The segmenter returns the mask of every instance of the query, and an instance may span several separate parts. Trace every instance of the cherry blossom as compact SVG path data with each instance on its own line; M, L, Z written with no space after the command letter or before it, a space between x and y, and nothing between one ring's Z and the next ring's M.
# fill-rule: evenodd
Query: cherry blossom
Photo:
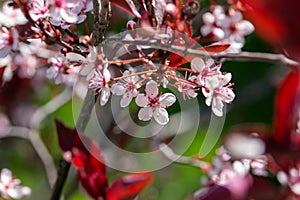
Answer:
M95 90L95 94L97 94L101 93L100 98L100 105L103 106L106 104L110 96L110 91L109 84L111 77L111 75L106 65L103 70L102 73L98 70L95 71L94 74L93 78L89 81L89 88Z
M220 41L220 43L228 43L232 46L225 51L233 53L235 52L239 52L244 45L245 41L244 36L248 35L254 31L254 26L248 21L243 19L242 13L232 8L229 8L228 14L225 14L224 7L217 5L211 6L211 12L203 13L203 20L204 24L201 28L201 32L203 36L207 36L211 37L216 41Z
M0 58L4 58L5 57L9 54L11 50L15 50L17 48L18 42L18 31L17 33L16 29L12 28L8 30L6 27L0 27Z
M123 79L112 85L112 89L111 90L113 94L117 95L122 96L122 98L120 102L120 106L123 107L127 107L130 103L132 100L132 98L137 96L138 94L138 89L140 86L140 84L138 84L139 78L138 76L130 76L130 72L127 70L123 72L123 77L127 77Z
M43 0L32 0L31 3L31 8L29 10L29 14L32 20L37 21L39 19L43 19L49 16L49 5L47 1Z
M214 60L212 59L207 59L205 62L202 58L196 57L198 58L194 58L191 62L191 69L198 75L195 77L193 77L199 85L201 85L205 84L205 80L207 76L218 75L216 74L221 74L220 70L221 66L222 65L218 65L214 67L213 68L214 62Z
M48 59L48 63L51 65L47 71L47 78L51 79L55 79L55 83L58 84L62 83L63 81L63 75L64 67L66 59L64 55L61 53L57 53L55 56Z
M21 182L19 179L13 177L12 173L9 169L3 168L0 175L0 194L3 198L7 199L11 199L11 198L15 199L19 199L30 195L31 193L31 189L28 187L24 186L20 186Z
M49 3L51 3L50 14L50 21L53 25L57 26L61 26L63 28L68 28L70 25L75 24L81 23L86 19L85 15L81 14L82 11L86 9L86 8L83 1L79 0L53 0Z
M291 190L294 194L299 195L300 195L300 168L291 168L287 173L283 171L278 172L277 174L277 178L279 182L283 185L287 185Z
M223 112L224 102L227 103L231 103L235 97L234 93L230 87L231 85L227 83L229 83L231 79L231 75L232 74L228 73L224 75L219 75L207 76L204 84L205 88L202 88L202 92L205 97L206 97L206 101L205 102L207 106L211 106L212 110L215 115L220 117L223 116Z
M8 1L3 4L2 11L0 11L0 25L3 25L7 27L11 27L17 25L22 25L28 22L27 21L27 20L21 10L22 9L15 8L12 6L10 5L14 2L10 1Z
M226 188L230 191L232 196L238 199L242 199L252 184L253 181L251 176L249 173L249 167L243 163L239 161L234 161L231 165L223 166L223 167L218 173L210 175L215 184L222 186Z
M167 93L160 95L159 96L158 85L155 81L151 80L152 81L147 82L145 89L146 94L138 94L136 98L136 104L140 107L142 107L139 112L138 115L139 119L143 121L149 121L153 116L155 120L158 124L162 125L166 125L168 123L169 119L168 113L165 108L169 107L170 106L175 103L176 99L175 95L171 93Z
M179 82L178 89L178 91L182 93L184 99L186 102L186 98L188 98L188 99L197 97L198 94L195 91L195 86L192 85L186 82ZM189 80L189 81L193 82L193 78L194 79L192 76L188 78L185 77L185 79Z

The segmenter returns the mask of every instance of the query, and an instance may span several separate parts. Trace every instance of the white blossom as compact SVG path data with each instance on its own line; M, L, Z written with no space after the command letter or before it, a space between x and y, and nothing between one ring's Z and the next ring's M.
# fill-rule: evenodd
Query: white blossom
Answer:
M153 116L155 120L158 124L162 125L166 125L168 123L169 119L168 113L166 109L164 109L168 107L175 103L176 99L175 95L171 93L167 93L160 95L159 96L158 85L155 81L151 80L152 81L147 82L145 90L146 94L138 94L136 98L136 104L140 107L142 107L139 112L138 114L138 118L143 121L149 121Z
M24 186L20 186L21 182L19 179L13 177L12 173L9 169L3 168L0 175L0 194L3 198L7 199L11 199L11 198L15 199L19 199L30 195L31 193L31 189L28 187Z
M93 77L89 82L89 88L95 90L95 94L97 94L101 93L100 98L100 105L103 106L106 104L110 96L110 92L109 83L111 76L111 75L106 66L101 73L100 71L96 70Z
M207 76L205 82L205 88L202 88L202 92L205 97L206 97L206 101L205 102L207 106L211 106L213 111L215 115L220 117L223 116L223 112L224 102L227 103L231 103L235 97L234 93L230 87L232 85L228 84L231 79L231 73L224 74L226 75L219 74L211 76Z
M138 89L140 86L140 84L138 84L139 78L138 76L130 76L130 73L127 69L123 74L123 76L127 78L125 78L112 85L112 89L111 90L113 94L117 95L122 96L122 98L120 102L120 106L123 107L127 107L130 103L132 100L132 98L137 96L138 94Z

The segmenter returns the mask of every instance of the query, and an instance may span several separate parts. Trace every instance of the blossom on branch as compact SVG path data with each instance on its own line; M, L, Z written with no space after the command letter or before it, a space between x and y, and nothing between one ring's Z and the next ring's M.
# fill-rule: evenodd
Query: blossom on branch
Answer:
M24 186L20 186L21 182L19 179L13 177L13 175L12 173L9 169L3 168L0 175L0 195L5 199L19 199L30 195L31 193L31 189L28 187Z
M226 15L224 8L219 5L211 5L211 12L203 13L203 20L204 24L200 30L203 36L212 38L215 41L223 43L228 43L231 45L227 52L240 52L245 43L244 36L248 35L254 31L254 27L250 21L244 20L241 12L230 7Z
M202 88L202 92L205 97L206 97L206 101L205 102L207 106L211 106L214 113L216 115L220 117L223 116L223 112L224 102L227 103L231 103L235 97L235 95L231 87L233 85L229 84L229 83L231 79L231 73L224 74L226 75L219 74L211 76L207 76L205 80L204 88Z
M117 95L122 96L122 98L120 102L120 106L123 107L127 107L130 103L132 100L132 98L137 96L138 94L138 89L140 86L139 82L138 84L139 78L139 77L135 75L133 75L131 76L129 71L127 70L123 73L123 77L127 77L123 79L112 85L112 89L111 90L113 94Z
M168 123L169 119L168 113L166 109L170 106L175 103L176 99L175 95L171 93L167 93L160 95L159 96L158 85L155 81L151 80L151 81L147 82L145 90L146 94L138 94L136 98L136 103L139 107L143 107L139 110L138 116L140 120L147 121L154 117L155 121L161 125L165 125Z
M95 90L95 94L97 94L101 93L100 98L100 105L103 106L106 104L110 96L110 89L109 84L111 77L111 75L106 65L103 70L102 73L98 70L95 71L94 74L93 78L89 81L89 88Z

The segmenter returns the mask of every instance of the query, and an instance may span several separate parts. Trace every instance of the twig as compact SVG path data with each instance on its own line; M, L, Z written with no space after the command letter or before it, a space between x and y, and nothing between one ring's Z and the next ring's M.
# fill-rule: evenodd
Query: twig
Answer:
M191 166L193 166L199 168L203 170L207 170L210 166L210 164L204 161L203 161L189 157L179 155L175 154L173 150L167 145L163 143L160 143L159 145L159 149L168 159L177 163L184 164Z
M45 168L45 169L48 179L50 186L53 187L55 179L56 179L56 169L51 156L48 151L43 142L38 135L38 133L34 130L24 127L14 126L12 126L8 128L8 132L4 134L0 134L0 138L11 137L17 137L27 139L32 145L42 162Z
M156 40L146 40L148 41L142 40L126 40L118 38L107 38L102 44L109 43L117 43L125 45L130 45L145 46L157 49L162 49L179 54L184 57L184 56L188 55L192 56L209 57L220 60L247 60L247 61L251 60L269 62L274 63L278 63L293 66L299 66L300 64L298 62L291 59L282 54L265 53L257 52L251 52L229 53L211 53L204 50L191 49L191 48L169 44L163 44Z
M40 125L43 120L50 114L54 112L66 103L71 99L72 89L67 87L65 90L58 95L53 98L53 99L43 106L38 109L32 116L30 122L30 127L33 129L37 129Z
M83 132L85 129L90 118L90 116L92 109L93 109L95 100L94 91L90 90L89 89L84 100L79 116L77 120L76 127L78 132ZM51 198L51 200L59 200L61 195L62 189L68 174L68 172L70 168L70 163L66 162L65 160L61 160L59 169L58 170L58 175Z

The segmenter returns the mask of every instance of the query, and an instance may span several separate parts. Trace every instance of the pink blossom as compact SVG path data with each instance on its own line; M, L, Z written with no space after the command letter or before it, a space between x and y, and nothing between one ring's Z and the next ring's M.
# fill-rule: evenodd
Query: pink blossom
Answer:
M0 58L4 58L5 57L9 54L11 50L15 50L17 48L18 42L18 35L17 31L13 28L12 27L9 31L6 27L0 27Z
M212 108L213 113L217 116L223 116L223 112L224 102L227 103L231 103L235 97L234 93L230 87L231 85L227 83L229 83L231 79L231 75L232 74L228 73L224 75L220 74L211 76L207 76L204 84L205 88L202 88L202 92L205 97L206 97L206 101L205 102L207 106L211 106Z
M212 174L211 177L215 184L222 186L228 189L231 193L231 194L234 198L241 199L246 195L248 190L251 186L253 182L252 176L249 173L249 166L248 166L243 163L239 161L234 161L231 165L225 166L216 174Z
M254 31L254 26L248 21L243 19L242 13L232 8L229 9L228 14L225 14L224 7L217 5L213 5L211 8L211 12L203 13L203 20L204 24L201 28L201 32L203 36L208 36L217 41L221 43L228 43L231 45L229 49L226 50L226 52L232 52L230 53L239 52L244 45L245 41L244 36L248 35Z
M214 62L214 60L212 59L207 59L205 62L202 58L196 57L198 58L194 58L191 62L191 69L198 75L195 77L193 77L199 85L201 85L205 84L205 81L206 77L214 75L221 74L220 70L221 66L222 65L218 65L214 67L213 68Z
M2 11L0 11L0 25L3 25L7 27L10 27L18 25L22 25L28 22L27 21L27 20L21 10L22 9L15 8L12 6L9 5L13 2L12 1L8 1L3 4Z
M112 85L112 93L116 95L122 96L122 98L120 102L120 106L123 107L127 107L130 103L132 100L132 98L137 96L138 95L138 91L137 89L141 86L138 84L139 78L138 76L130 76L130 73L127 69L123 74L123 76L127 78L125 78Z
M51 14L50 21L51 23L56 26L60 26L63 28L67 28L71 25L73 24L77 24L83 22L86 18L86 16L80 13L85 9L86 9L85 6L81 0L52 0L51 3L52 5L50 9L50 16Z
M278 172L277 177L278 181L283 185L287 185L291 190L294 194L299 195L300 195L300 168L291 168L287 173L283 171Z
M46 73L47 78L51 79L55 79L55 83L58 84L62 83L63 81L63 76L65 63L66 59L64 55L61 53L56 53L55 56L48 59L48 63L51 65L47 71L47 75Z
M186 102L186 98L191 99L189 98L194 98L198 95L197 94L195 91L195 86L192 85L186 82L180 82L178 86L178 91L182 93L184 99ZM192 82L193 82L193 77L189 77L189 78L186 77L184 78Z
M32 0L31 3L31 8L29 10L29 14L32 20L36 21L40 19L43 19L49 16L49 5L47 1L43 0Z
M143 121L149 121L153 116L155 120L158 124L162 125L166 125L168 123L169 119L167 110L165 109L175 103L176 99L175 95L171 93L167 93L160 95L158 93L158 85L155 81L151 80L152 81L147 82L145 90L146 94L138 94L136 98L136 102L139 107L142 107L139 112L138 115L139 119Z
M0 175L0 193L3 198L8 199L12 199L10 198L17 199L22 198L30 195L31 193L31 189L28 187L24 186L20 186L21 181L18 179L13 177L12 173L9 169L3 168Z
M100 71L96 70L93 77L89 82L89 88L95 90L95 94L97 94L101 93L100 98L100 105L103 106L106 104L110 96L110 91L109 84L111 76L111 75L107 67L104 67L102 74Z

